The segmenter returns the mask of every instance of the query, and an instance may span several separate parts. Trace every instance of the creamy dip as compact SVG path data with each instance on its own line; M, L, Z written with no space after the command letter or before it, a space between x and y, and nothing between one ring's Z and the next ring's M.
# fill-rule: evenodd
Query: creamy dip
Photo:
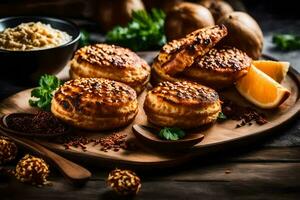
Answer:
M65 32L53 28L48 24L44 24L40 22L30 22L28 23L23 23L13 28L8 28L1 32L0 33L0 49L10 50L15 51L26 51L43 49L56 47L65 44L73 38Z

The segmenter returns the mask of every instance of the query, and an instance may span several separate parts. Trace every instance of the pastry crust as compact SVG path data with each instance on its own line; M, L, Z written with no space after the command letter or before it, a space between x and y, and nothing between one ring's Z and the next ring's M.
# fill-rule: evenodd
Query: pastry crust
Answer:
M198 57L195 61L192 66L187 69L183 72L184 76L189 79L214 88L223 88L231 85L239 78L246 75L251 65L252 59L244 52L236 48L232 47L224 47L220 49L215 48L211 50L206 54L202 57Z
M136 93L132 88L123 83L101 78L81 78L68 81L56 91L52 100L51 110L54 115L67 123L79 128L91 130L106 130L118 128L127 125L133 121L138 111L138 103Z
M213 123L217 118L221 109L220 101L217 92L212 89L193 82L184 81L182 82L164 82L157 84L159 85L148 92L144 104L144 109L149 122L159 126L166 127L195 128L199 127L203 125Z
M189 34L185 37L178 40L174 40L164 45L158 56L155 59L153 65L154 70L159 74L164 74L169 76L173 76L178 73L183 71L194 63L195 58L199 56L203 56L205 54L218 43L221 39L227 35L227 28L223 25L218 25L209 27L199 29Z
M99 78L105 78L125 83L135 89L138 94L142 92L145 88L149 80L150 76L150 66L142 59L135 53L128 49L113 45L101 44L96 44L94 45L86 46L78 50L75 55L70 64L70 75L73 79L81 77L92 78L92 77Z

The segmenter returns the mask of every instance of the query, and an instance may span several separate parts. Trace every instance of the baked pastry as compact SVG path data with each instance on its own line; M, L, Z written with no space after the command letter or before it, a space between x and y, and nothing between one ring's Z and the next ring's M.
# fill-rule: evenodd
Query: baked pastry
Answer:
M189 80L193 80L202 84L215 88L221 88L226 87L231 85L239 78L245 75L248 71L251 65L252 59L244 52L236 48L232 47L224 47L220 49L215 48L211 50L206 54L202 57L198 57L195 61L192 66L185 70L183 73Z
M217 25L200 29L199 29L189 34L185 37L178 40L174 40L164 45L158 56L155 59L153 65L153 70L157 75L165 80L172 79L173 76L189 67L193 64L196 57L201 56L205 54L218 43L221 39L227 35L227 28L223 25Z
M105 78L125 83L135 89L138 94L142 92L146 86L149 80L150 76L150 66L142 59L136 54L127 48L123 48L118 46L105 44L96 44L94 45L86 46L80 49L76 52L74 57L71 61L70 66L70 75L72 79L87 77Z
M78 79L70 80L63 85L56 91L52 100L51 110L54 115L68 124L84 129L93 130L104 130L113 129L127 125L133 121L138 111L138 103L136 93L132 88L125 84L111 80L100 78L80 78Z
M144 104L144 109L149 122L162 127L196 128L203 125L213 123L217 118L221 109L220 101L217 92L210 88L193 82L184 81L182 82L164 82L157 84L159 85L148 92Z

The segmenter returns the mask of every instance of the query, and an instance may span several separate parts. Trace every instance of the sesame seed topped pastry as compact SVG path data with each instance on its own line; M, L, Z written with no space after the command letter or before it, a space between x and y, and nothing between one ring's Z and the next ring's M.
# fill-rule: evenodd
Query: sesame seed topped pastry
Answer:
M248 70L251 65L252 59L244 52L236 48L232 47L224 47L220 49L215 48L211 50L206 54L202 57L197 57L193 65L184 71L183 74L189 79L214 88L221 88L232 85L237 79L247 74Z
M159 85L148 92L144 104L144 109L149 122L159 126L166 127L193 128L196 128L203 125L215 122L221 110L220 100L217 92L212 89L193 82L184 81L182 82L164 82L157 84Z
M51 109L52 113L57 117L69 124L83 129L94 130L104 130L113 129L127 125L133 121L138 111L138 105L136 93L132 88L125 84L107 79L99 78L81 78L72 80L65 83L56 91L52 100Z
M150 76L150 66L141 58L136 54L127 48L123 48L118 46L105 44L96 44L92 45L83 47L76 52L75 55L70 64L70 75L73 79L81 77L85 77L90 78L90 77L101 78L105 78L125 83L135 89L138 94L142 92L146 86L149 80Z
M203 56L205 54L218 43L221 39L227 35L227 28L223 25L215 25L217 26L208 27L197 30L189 34L185 37L178 40L174 40L164 45L162 49L159 54L154 61L153 66L153 70L160 76L167 80L176 74L183 71L194 63L195 58L199 56Z

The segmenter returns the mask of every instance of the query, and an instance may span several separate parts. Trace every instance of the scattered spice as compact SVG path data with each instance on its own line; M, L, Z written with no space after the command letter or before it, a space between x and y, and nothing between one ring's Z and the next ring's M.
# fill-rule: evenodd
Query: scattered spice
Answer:
M66 125L57 118L50 112L42 111L38 111L36 114L32 115L12 115L7 118L7 121L8 127L14 130L19 131L30 134L43 135L63 134L63 133L67 132L68 128Z
M100 145L100 150L105 152L109 152L107 151L110 150L117 152L121 149L126 149L126 150L135 148L135 147L134 143L130 143L130 142L126 140L127 134L119 133L114 133L114 134L104 137L100 138L96 138L90 139L84 136L74 135L67 135L56 138L55 141L61 144L65 147L66 150L71 148L70 147L80 148L84 151L86 151L87 147L88 144L92 144L93 146Z
M91 139L88 139L88 138L84 136L74 135L63 135L65 136L61 136L54 139L54 142L61 144L65 147L65 150L67 150L71 148L69 147L80 148L84 151L86 151L86 145L90 143L91 143Z
M6 137L2 136L0 136L0 164L3 164L8 162L14 160L17 154L17 147L16 145L13 141Z
M122 195L136 195L139 191L141 187L141 181L139 177L137 176L135 172L128 170L114 169L116 170L111 171L109 174L107 181L107 185L110 187L119 194Z
M267 121L265 115L262 113L257 112L256 110L250 107L247 107L238 105L232 101L224 98L222 100L222 113L227 117L225 118L235 120L241 122L237 124L236 127L237 128L247 125L251 126L253 121L255 121L258 125L262 125L266 123L267 123Z
M101 149L99 150L106 152L109 150L112 150L116 152L120 150L121 149L127 149L128 144L127 146L126 139L127 135L126 134L116 133L109 136L102 138L93 140L94 144L95 145L99 144L101 145Z
M15 174L16 177L20 182L29 183L33 185L40 186L47 185L48 183L47 178L50 172L49 170L49 166L47 164L43 159L35 157L31 155L27 154L19 161L16 167Z

